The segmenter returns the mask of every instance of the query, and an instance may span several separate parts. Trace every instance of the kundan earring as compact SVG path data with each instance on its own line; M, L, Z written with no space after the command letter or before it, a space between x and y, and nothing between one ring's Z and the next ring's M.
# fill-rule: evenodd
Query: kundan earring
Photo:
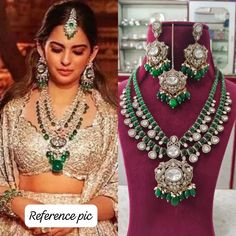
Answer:
M47 86L49 76L48 69L45 59L42 57L40 57L38 62L36 66L36 77L38 85L39 88L43 88L43 87Z
M159 92L157 94L157 99L158 97L161 101L166 103L173 109L187 100L190 99L190 93L187 91L186 86L186 82L187 76L185 75L180 71L176 71L174 68L174 26L172 23L172 67L170 71L164 72L157 78L159 78L160 88Z
M81 87L83 91L88 92L94 87L94 83L95 75L94 71L93 64L91 61L86 67L83 74L81 78Z
M161 22L157 21L156 21L152 23L152 30L154 35L156 39L152 42L147 45L146 52L147 61L145 65L144 66L146 71L148 71L154 78L158 76L164 72L162 71L168 71L170 68L170 61L167 57L168 51L168 46L163 43L165 42L162 42L158 41L158 37L159 37L162 31Z
M207 57L208 51L205 47L205 46L201 45L197 42L200 38L202 34L203 26L201 23L195 23L193 26L193 36L195 40L195 43L188 46L184 51L185 61L182 65L181 67L181 71L186 75L198 81L205 75L208 70L209 66L209 64L207 64Z

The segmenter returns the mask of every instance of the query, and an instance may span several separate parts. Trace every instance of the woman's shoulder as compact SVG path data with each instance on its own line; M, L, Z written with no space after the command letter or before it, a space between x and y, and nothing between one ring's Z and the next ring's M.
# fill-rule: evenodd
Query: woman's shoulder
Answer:
M20 97L14 98L7 102L3 108L3 114L4 112L9 113L13 113L9 115L12 115L17 114L22 108L23 107L26 100L29 95L29 93L25 94L25 95Z
M105 100L99 91L95 90L93 92L93 97L94 95L97 104L96 104L98 108L99 111L104 115L112 116L115 117L117 116L117 112L115 107Z

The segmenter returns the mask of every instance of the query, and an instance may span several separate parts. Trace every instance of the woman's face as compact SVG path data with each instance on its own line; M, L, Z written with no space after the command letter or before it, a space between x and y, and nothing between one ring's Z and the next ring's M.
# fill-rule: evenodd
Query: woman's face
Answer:
M44 49L44 54L40 46L38 46L38 50L41 55L43 53L47 63L51 81L61 86L65 86L72 85L78 82L85 68L88 63L93 61L96 56L99 47L95 46L92 50L87 37L81 28L79 26L75 36L68 40L65 34L63 26L58 26L54 28L46 42Z

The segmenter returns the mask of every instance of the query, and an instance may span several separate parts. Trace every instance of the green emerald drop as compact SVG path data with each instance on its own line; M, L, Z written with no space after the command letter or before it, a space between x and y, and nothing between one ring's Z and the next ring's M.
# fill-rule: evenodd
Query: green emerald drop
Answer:
M70 22L69 25L71 27L75 26L74 25L74 23Z
M182 66L181 69L182 72L185 73L187 68L185 67L187 66Z
M189 76L191 74L191 70L192 69L188 68L187 67L186 72Z
M185 97L188 99L190 99L191 96L189 92L187 90L185 93Z
M177 106L177 102L176 99L172 99L174 98L170 99L169 104L172 109L173 109Z
M160 189L158 187L155 191L155 193L156 197L160 197L162 193Z
M187 199L190 195L190 190L186 190L184 194L185 194L185 198Z
M61 160L53 160L52 163L52 172L58 173L62 171L63 167L63 164Z
M149 71L151 68L152 67L148 64L145 64L144 67L146 71Z
M163 95L162 93L160 97L161 101L165 101L164 102L166 101L166 97L167 97L165 93L163 93Z
M173 206L177 206L178 205L180 201L178 196L174 197L171 199L171 205Z
M180 105L182 103L182 99L181 96L179 96L178 95L177 100Z
M161 199L165 199L166 197L166 193L162 193L161 195Z
M157 77L159 75L159 71L155 69L153 69L151 73L153 77Z
M186 99L185 94L186 93L181 93L179 96L181 97L182 101L184 101Z
M165 64L166 69L169 70L170 68L170 63L169 62Z
M196 196L196 190L197 189L193 188L191 189L190 190L190 195L194 197Z
M168 193L166 196L166 200L169 202L170 201L172 197L171 198L171 193Z

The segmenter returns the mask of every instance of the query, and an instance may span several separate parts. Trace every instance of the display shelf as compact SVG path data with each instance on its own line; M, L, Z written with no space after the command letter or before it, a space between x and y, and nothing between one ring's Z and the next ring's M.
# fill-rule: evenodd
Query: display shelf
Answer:
M161 21L174 21L172 20L182 21L187 20L187 1L172 1L168 2L164 1L156 1L126 0L119 0L119 19L118 23L119 27L119 74L124 72L129 74L139 63L132 63L136 61L140 62L145 55L146 41L146 36L149 22L151 22L157 18ZM138 45L134 47L123 46L124 44L129 45L130 42L144 44L142 45ZM126 66L127 64L131 65L127 71ZM136 38L130 37L134 34Z
M236 3L227 1L216 1L189 1L189 20L191 21L202 22L208 25L211 39L211 48L214 61L215 65L221 69L223 73L227 75L233 73L234 71L235 57L234 53L235 43L235 23Z

